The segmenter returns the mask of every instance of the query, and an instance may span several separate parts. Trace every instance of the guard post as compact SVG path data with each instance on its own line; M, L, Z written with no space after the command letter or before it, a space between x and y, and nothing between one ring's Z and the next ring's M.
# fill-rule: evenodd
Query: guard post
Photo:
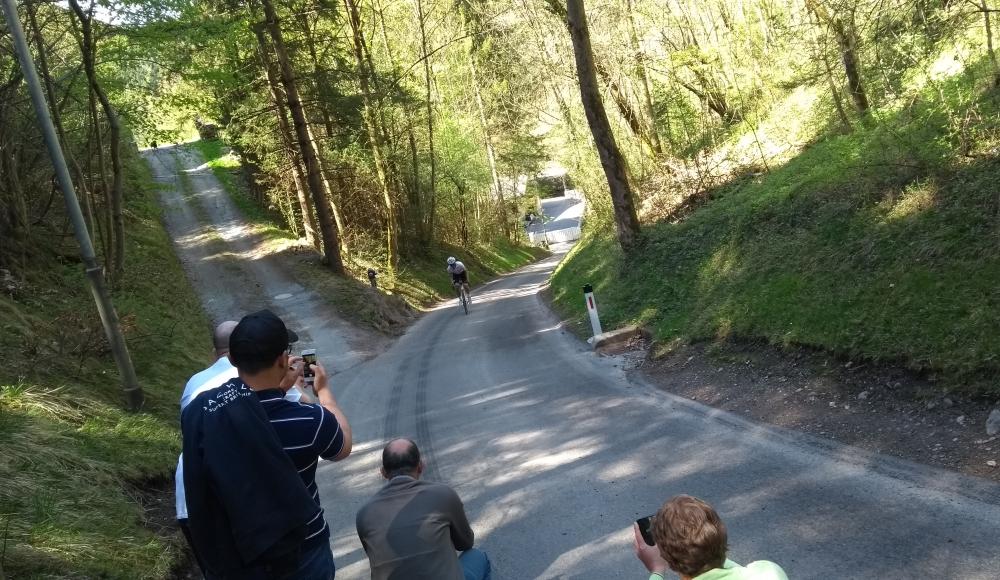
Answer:
M587 310L589 315L594 338L602 334L602 330L600 322L593 292L593 288L591 284L585 284L583 288Z

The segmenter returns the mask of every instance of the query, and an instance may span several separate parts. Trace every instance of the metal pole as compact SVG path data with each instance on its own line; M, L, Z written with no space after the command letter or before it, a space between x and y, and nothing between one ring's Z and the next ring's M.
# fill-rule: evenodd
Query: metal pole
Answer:
M144 399L125 341L120 329L118 317L110 298L101 267L97 261L74 188L49 112L17 12L15 0L0 0L13 43L32 102L36 117L49 153L81 253L86 275L108 340L122 379L126 408L132 411L140 410Z

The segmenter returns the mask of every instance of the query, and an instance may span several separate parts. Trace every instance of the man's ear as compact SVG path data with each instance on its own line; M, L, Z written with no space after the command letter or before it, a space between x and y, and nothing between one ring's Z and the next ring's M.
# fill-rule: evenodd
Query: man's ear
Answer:
M422 458L418 464L416 472L417 472L418 478L424 472L425 468L425 462Z
M384 479L389 479L388 474L383 466L379 470L379 471L381 475Z
M227 352L225 356L233 366L236 366L231 354L232 353Z

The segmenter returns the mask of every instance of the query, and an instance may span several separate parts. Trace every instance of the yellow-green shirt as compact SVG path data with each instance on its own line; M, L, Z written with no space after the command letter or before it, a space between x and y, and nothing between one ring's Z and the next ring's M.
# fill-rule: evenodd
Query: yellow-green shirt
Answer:
M692 580L788 580L787 574L776 564L768 561L759 561L753 562L744 567L732 561L727 559L722 568L716 568L697 576ZM662 580L663 576L655 573L650 576L649 580Z

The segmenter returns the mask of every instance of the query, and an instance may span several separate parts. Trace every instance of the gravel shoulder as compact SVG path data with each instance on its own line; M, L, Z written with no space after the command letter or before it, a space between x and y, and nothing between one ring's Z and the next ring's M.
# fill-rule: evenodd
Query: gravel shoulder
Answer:
M987 435L986 422L995 401L968 398L958 394L944 394L932 377L924 377L905 370L840 359L825 353L805 350L788 351L764 344L740 342L706 343L680 346L653 361L645 341L636 341L613 353L622 355L626 369L660 389L751 420L801 432L874 452L1000 482L1000 437Z

